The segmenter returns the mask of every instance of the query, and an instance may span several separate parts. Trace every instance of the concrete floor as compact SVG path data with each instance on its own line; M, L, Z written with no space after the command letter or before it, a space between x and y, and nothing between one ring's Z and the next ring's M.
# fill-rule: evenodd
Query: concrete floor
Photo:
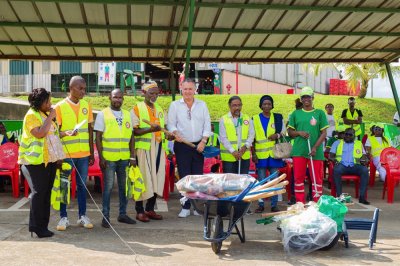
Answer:
M368 195L372 205L367 207L357 203L351 207L347 217L360 217L371 218L375 207L381 209L377 241L372 251L368 247L369 231L349 231L350 248L346 249L342 241L329 251L317 251L304 256L289 256L285 254L281 241L281 235L276 229L276 224L264 225L257 225L255 221L260 218L259 214L245 216L246 242L241 244L237 236L231 235L223 244L221 253L215 256L209 243L202 239L203 217L193 216L184 219L176 217L180 209L177 193L172 194L169 202L158 206L165 220L129 225L117 223L118 204L117 191L113 193L111 204L111 222L125 243L110 229L101 228L101 215L96 209L95 204L88 199L88 215L94 223L94 228L90 230L76 226L77 212L77 204L74 199L69 208L69 219L73 225L64 232L55 231L59 213L52 211L49 229L56 232L54 237L45 239L32 238L28 232L29 202L24 198L15 199L11 197L10 186L6 187L8 191L0 194L0 265L188 265L319 265L400 265L400 232L399 228L400 198L398 187L394 204L388 204L381 199L382 183L378 182L374 187L369 189ZM131 200L128 206L128 215L135 217L134 204ZM344 185L344 192L354 193L353 185ZM101 208L101 194L93 193L96 202ZM280 209L286 208L286 202L280 202ZM93 182L88 182L89 190L93 191ZM254 203L251 209L257 208ZM128 249L126 245L130 246L133 250Z

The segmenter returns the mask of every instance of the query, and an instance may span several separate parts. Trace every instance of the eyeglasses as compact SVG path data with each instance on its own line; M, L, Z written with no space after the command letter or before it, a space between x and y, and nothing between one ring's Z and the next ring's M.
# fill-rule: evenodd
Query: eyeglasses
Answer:
M376 127L373 129L376 131L382 131L382 128Z
M355 134L349 133L345 133L345 136L353 137L354 135Z
M191 116L191 111L189 108L187 111L188 118L190 121L192 117Z

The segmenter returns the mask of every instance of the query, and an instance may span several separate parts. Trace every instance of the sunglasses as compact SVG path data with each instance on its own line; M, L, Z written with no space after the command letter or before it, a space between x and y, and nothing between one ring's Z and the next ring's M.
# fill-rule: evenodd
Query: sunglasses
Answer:
M355 134L349 133L345 133L345 136L353 137L354 135Z

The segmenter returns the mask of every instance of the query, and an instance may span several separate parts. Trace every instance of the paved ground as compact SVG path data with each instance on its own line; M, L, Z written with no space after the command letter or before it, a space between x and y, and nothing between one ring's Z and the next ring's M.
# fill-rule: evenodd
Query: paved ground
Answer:
M159 204L159 208L165 219L161 221L154 221L132 225L121 224L116 221L118 207L116 191L112 199L112 214L111 221L117 231L135 253L128 249L112 230L100 227L101 216L92 202L88 203L88 215L94 223L95 227L89 230L73 225L64 232L57 232L53 238L45 239L31 238L27 226L29 211L29 202L24 198L15 199L11 197L10 187L7 187L8 191L0 194L0 265L188 265L305 265L400 265L400 233L399 229L400 198L398 189L394 204L389 205L381 199L382 183L378 183L368 194L372 205L367 207L357 204L351 206L348 217L360 217L371 218L375 207L381 208L377 243L373 250L368 250L368 231L350 231L350 248L346 249L342 241L329 251L317 251L305 256L287 256L283 249L280 233L276 229L276 224L266 225L258 225L254 222L260 215L249 215L245 216L246 243L241 243L237 236L233 235L223 242L221 254L215 255L210 248L210 244L202 239L202 217L191 216L183 220L177 217L179 209L177 194L173 194L168 204ZM77 209L76 200L70 206L69 216L71 223L77 220ZM55 228L58 221L58 214L52 210L50 228ZM128 214L134 217L133 202L130 201ZM345 192L353 193L354 189L351 184L345 186ZM93 193L96 203L101 204L101 195ZM280 202L280 209L286 208L285 202ZM89 182L89 189L93 190L93 183Z

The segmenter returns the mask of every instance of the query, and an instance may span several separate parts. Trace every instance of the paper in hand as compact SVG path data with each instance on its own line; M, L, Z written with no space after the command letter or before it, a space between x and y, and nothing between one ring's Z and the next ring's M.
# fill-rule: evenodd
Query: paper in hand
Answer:
M76 131L77 132L87 121L85 118L83 121L75 126L73 131L75 132Z

